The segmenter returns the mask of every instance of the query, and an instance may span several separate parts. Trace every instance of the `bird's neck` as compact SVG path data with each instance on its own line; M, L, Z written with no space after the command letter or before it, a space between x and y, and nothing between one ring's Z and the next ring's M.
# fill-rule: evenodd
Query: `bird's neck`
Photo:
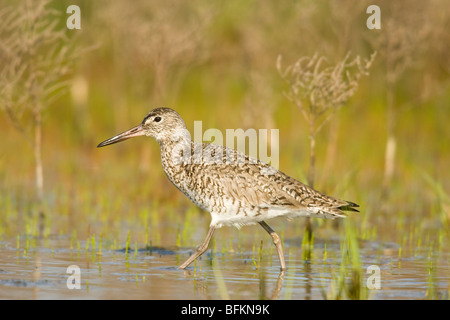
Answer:
M170 177L172 171L181 170L187 164L191 163L191 157L192 151L194 147L194 143L191 139L189 133L185 134L174 135L167 139L159 141L161 153L161 159L164 171Z

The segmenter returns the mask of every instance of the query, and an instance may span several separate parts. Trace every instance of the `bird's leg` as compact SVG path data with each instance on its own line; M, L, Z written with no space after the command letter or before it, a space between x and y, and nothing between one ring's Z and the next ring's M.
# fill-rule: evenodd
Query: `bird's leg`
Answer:
M286 267L280 238L277 234L266 222L262 221L258 222L269 234L272 237L274 245L275 245L278 253L281 266L281 270L286 270Z
M209 243L215 230L215 227L211 226L205 239L203 243L197 248L196 252L189 257L178 269L184 269L195 260L205 252L207 251Z

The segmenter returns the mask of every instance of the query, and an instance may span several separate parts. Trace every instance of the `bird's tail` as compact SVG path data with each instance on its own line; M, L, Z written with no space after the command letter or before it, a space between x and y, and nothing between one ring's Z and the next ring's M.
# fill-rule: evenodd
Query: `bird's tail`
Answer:
M343 205L338 207L341 211L349 211L358 212L360 211L354 208L360 207L359 206L359 205L355 203L348 201L344 201L347 203Z

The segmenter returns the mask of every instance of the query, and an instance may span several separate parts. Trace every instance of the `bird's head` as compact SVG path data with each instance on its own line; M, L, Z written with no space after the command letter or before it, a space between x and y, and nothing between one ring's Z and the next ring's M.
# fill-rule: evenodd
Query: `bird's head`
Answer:
M184 122L179 114L171 108L156 108L149 112L143 120L142 123L137 126L115 136L100 143L97 147L101 147L123 141L130 138L144 135L154 137L157 141L161 143L168 140L176 141L181 137L185 137L189 135Z

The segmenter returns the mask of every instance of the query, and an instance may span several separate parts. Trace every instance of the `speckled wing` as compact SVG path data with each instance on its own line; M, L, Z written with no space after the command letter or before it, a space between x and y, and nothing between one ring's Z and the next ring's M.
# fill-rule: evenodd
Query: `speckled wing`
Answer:
M243 156L245 160L238 163L217 166L218 174L220 177L220 183L223 187L221 191L226 195L233 199L238 199L240 205L251 210L255 210L262 214L270 214L270 210L276 215L286 215L286 213L291 213L292 217L299 216L315 216L331 218L340 217L345 217L344 211L358 211L353 207L359 207L355 203L337 199L323 194L288 176L282 172L275 169L269 165L253 159L234 150L222 147L224 153L234 153L235 157Z

